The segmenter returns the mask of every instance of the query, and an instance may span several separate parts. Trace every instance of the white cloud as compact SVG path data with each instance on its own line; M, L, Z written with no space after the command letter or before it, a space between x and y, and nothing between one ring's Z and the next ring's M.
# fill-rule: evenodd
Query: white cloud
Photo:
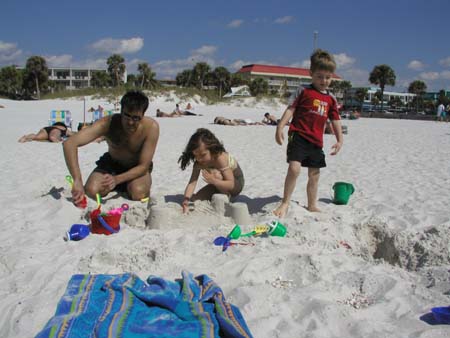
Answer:
M450 71L446 70L446 71L441 72L440 76L441 78L446 80L450 80Z
M243 23L245 21L238 19L234 19L236 20L232 20L227 26L229 28L236 28L240 27Z
M283 16L285 17L280 17L274 20L274 23L279 24L287 24L291 22L294 18L293 16Z
M334 58L338 69L345 69L350 67L355 63L356 59L347 55L346 53L342 53L338 54L334 54Z
M53 56L45 56L46 61L49 67L67 67L72 66L72 59L73 59L72 55L64 54L65 55Z
M419 74L419 76L421 79L431 81L439 79L439 73L437 72L423 72Z
M191 54L195 56L196 55L210 55L214 54L217 50L217 47L215 46L209 45L205 45L197 49L191 51Z
M425 67L425 66L421 61L417 60L411 60L413 61L409 62L408 67L407 65L408 68L416 71L420 71L424 69Z
M4 42L0 40L0 63L6 63L17 62L19 58L22 54L22 50L21 50L17 48L17 44Z
M309 69L310 67L310 60L308 59L306 59L300 62L296 62L289 65L289 67L304 68Z
M90 47L96 51L100 52L122 54L130 54L135 53L142 49L144 43L144 39L139 37L127 39L115 39L109 38L103 39L93 43Z
M449 57L442 59L439 61L439 64L445 67L450 67L450 55Z
M196 63L201 62L206 62L211 68L215 68L218 64L218 63L215 57L215 54L218 48L216 46L208 45L204 45L197 49L191 51L191 53L188 57L183 59L167 60L163 60L159 61L152 65L152 70L156 72L158 79L167 79L174 78L177 74L186 69L192 69Z
M353 87L368 86L369 86L368 80L369 76L369 72L366 70L361 69L357 68L350 68L343 70L340 72L338 72L338 74L343 80L351 82Z

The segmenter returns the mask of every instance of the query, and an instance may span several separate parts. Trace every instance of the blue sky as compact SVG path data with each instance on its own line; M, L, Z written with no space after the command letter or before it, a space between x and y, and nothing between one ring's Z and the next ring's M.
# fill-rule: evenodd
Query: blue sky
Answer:
M450 88L450 0L380 0L376 1L332 0L323 1L281 0L276 1L260 0L192 1L170 0L163 1L139 0L118 1L114 0L79 0L75 1L57 0L26 1L20 0L2 0L0 16L0 66L15 64L24 65L30 55L44 56L50 66L106 68L106 59L114 53L120 53L126 60L128 73L134 73L139 62L148 62L159 79L174 78L178 72L192 67L197 62L204 61L213 67L224 66L231 71L237 71L243 64L258 63L300 67L307 67L314 44L314 31L317 31L317 46L332 52L338 64L337 73L355 86L368 85L368 75L375 65L388 64L393 68L397 76L396 86L386 88L405 91L412 80L423 80L430 91Z

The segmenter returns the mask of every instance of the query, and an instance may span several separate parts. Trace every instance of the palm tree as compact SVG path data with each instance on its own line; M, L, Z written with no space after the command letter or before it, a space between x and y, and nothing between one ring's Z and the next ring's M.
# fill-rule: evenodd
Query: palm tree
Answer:
M209 73L211 68L210 67L207 63L203 62L199 62L194 66L193 71L194 82L196 86L200 89L203 89L204 84L207 73Z
M176 75L176 82L177 86L189 87L189 82L192 77L192 70L186 69Z
M356 100L356 101L360 103L360 111L363 112L363 104L368 91L368 89L366 88L359 88L355 91L354 96Z
M408 88L408 92L411 93L416 94L416 113L418 113L419 109L419 99L421 99L424 93L425 95L427 87L426 85L423 81L419 80L414 80L416 81L411 82Z
M32 86L35 89L38 99L40 99L40 94L41 90L45 85L48 81L48 68L45 59L40 56L33 56L27 59L25 70L24 84L30 90Z
M113 54L107 59L108 71L113 81L113 86L117 87L122 83L121 78L122 78L124 74L126 69L125 62L124 58L121 55L117 54Z
M384 89L386 85L394 86L395 84L396 76L394 70L389 66L385 64L375 66L370 74L369 78L369 82L380 86L381 92L381 110L383 110L384 94Z
M147 64L149 63L140 63L139 65L138 63L138 68L140 83L141 88L147 88L145 89L154 88L157 86L157 82L155 78L155 74L156 73L152 72L151 67Z
M224 91L228 91L228 90L230 86L230 72L224 67L216 67L213 72L213 74L214 84L219 87L219 97L222 97L222 89L223 87Z
M268 91L268 83L265 79L261 78L257 78L253 80L252 80L249 86L250 91L253 96L256 96L260 94L266 94Z
M14 66L8 66L0 69L0 93L4 94L13 99L15 99L22 94L23 72L19 70Z

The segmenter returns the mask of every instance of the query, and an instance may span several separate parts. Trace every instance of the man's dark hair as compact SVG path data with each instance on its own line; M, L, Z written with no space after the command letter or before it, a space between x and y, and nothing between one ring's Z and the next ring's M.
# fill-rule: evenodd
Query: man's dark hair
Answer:
M149 105L148 97L140 91L133 90L127 92L122 98L120 102L121 104L121 111L130 112L142 112L144 115Z

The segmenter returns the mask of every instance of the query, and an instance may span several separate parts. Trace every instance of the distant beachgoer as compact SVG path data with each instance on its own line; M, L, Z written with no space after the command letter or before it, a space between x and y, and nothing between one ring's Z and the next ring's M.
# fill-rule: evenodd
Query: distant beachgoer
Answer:
M121 114L113 114L96 121L93 125L83 129L64 143L63 148L65 160L70 173L74 181L72 189L72 202L76 205L81 202L85 194L94 200L97 193L103 196L114 190L128 193L128 197L132 200L139 200L149 197L152 180L151 174L153 166L153 158L159 137L159 125L154 119L144 116L149 104L148 97L140 91L129 91L121 98ZM96 163L96 167L88 178L84 186L78 159L78 148L97 140L100 137L104 137L108 145L108 151L102 155Z
M189 201L194 200L210 200L213 194L220 193L232 196L237 196L242 190L244 186L244 175L238 163L232 155L227 153L223 145L209 129L199 128L191 137L186 147L178 161L183 171L193 161L193 167L190 179L185 189L182 205L184 214L188 211ZM194 192L201 172L203 179L208 184L202 188L194 195Z
M40 141L59 142L63 142L64 138L70 136L74 134L73 132L69 130L67 126L62 122L56 122L51 126L45 127L41 129L35 134L33 133L24 135L17 141L21 143L33 141Z
M263 123L259 122L252 121L251 119L228 119L221 116L219 116L214 119L214 124L227 125L238 126L257 125L263 125Z
M156 117L166 117L170 118L175 117L181 117L181 115L179 115L176 113L175 112L169 113L162 112L160 109L157 109L156 112Z
M320 168L325 167L325 155L323 151L323 139L324 129L327 119L331 119L333 128L337 142L332 147L332 155L337 154L343 145L343 137L339 113L337 107L337 100L327 91L337 64L328 52L318 49L311 55L311 70L312 84L303 88L299 92L295 100L286 109L277 127L275 137L277 143L281 146L284 140L283 129L288 120L292 119L289 129L289 139L287 149L287 160L289 164L288 170L285 180L283 198L281 203L273 212L277 217L285 217L302 166L308 168L307 198L308 202L307 209L312 212L318 212L317 201L318 184L320 176Z
M263 118L262 123L268 125L272 125L276 126L280 120L275 117L276 116L269 114L271 113L266 112L264 115L264 120Z
M437 120L440 121L444 121L445 117L445 107L443 103L440 103L437 108Z

